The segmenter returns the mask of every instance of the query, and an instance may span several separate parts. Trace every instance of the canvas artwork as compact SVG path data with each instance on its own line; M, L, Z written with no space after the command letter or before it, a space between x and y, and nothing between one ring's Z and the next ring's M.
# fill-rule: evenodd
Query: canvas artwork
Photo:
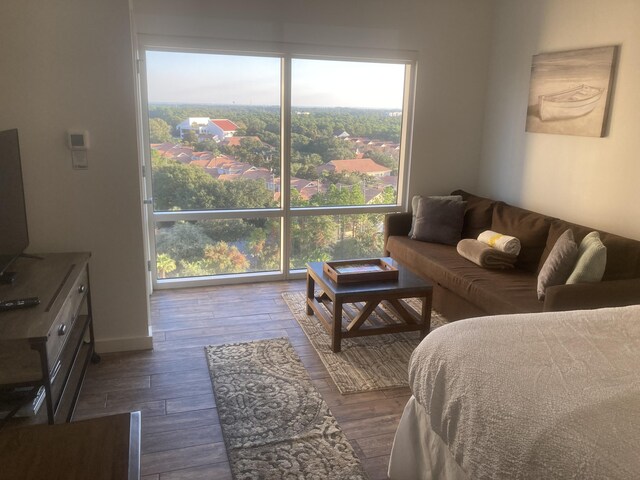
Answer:
M526 132L532 132L599 137L605 136L616 50L615 46L603 47L534 55L531 68L531 78L527 113Z

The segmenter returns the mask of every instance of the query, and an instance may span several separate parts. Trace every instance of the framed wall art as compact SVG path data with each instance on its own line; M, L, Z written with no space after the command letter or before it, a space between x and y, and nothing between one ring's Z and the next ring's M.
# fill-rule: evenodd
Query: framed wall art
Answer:
M609 109L615 60L617 56L617 46L602 47L534 55L532 61L530 87L527 113L526 132L532 132L597 137L605 136Z

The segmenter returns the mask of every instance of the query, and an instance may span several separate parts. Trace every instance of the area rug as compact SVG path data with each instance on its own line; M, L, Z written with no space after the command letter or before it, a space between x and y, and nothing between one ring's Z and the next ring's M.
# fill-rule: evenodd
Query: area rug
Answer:
M308 374L287 338L205 347L216 403L233 476L236 480L253 479L297 479L347 479L354 480L367 478L361 463L325 402L312 384Z
M418 332L409 332L342 339L340 353L334 353L331 348L331 338L315 315L306 315L306 292L284 292L282 295L289 308L323 362L340 393L345 394L402 387L408 385L408 364L411 354L420 341ZM384 309L383 317L374 312L366 322L387 323L399 320L390 310ZM431 312L431 331L447 323L446 319L436 311ZM406 300L408 304L420 312L421 300L414 298Z

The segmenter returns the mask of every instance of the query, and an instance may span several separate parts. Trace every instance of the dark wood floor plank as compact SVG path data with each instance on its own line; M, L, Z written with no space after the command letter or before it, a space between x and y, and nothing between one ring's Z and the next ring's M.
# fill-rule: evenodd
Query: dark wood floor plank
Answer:
M395 433L387 433L369 437L364 437L357 440L355 442L359 447L365 457L370 458L381 456L388 455L393 444Z
M145 433L142 439L141 450L143 454L165 451L206 444L223 442L221 427L218 425L208 425L204 426L151 434Z
M160 475L160 480L231 480L232 478L231 471L228 462L222 462L211 465L207 465L164 473Z
M166 401L167 406L166 407L167 414L169 414L208 409L215 407L215 400L212 392L208 394L193 396L188 396L172 399Z
M142 435L161 433L190 428L209 425L219 425L219 419L215 408L204 409L170 414L161 416L147 417L142 417Z
M166 472L222 462L227 461L226 451L223 443L212 443L160 452L145 454L141 454L141 474L145 475Z

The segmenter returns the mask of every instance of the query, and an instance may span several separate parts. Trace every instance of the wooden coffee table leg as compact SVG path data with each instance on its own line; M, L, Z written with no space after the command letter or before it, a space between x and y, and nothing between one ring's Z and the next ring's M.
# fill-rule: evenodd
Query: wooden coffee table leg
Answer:
M332 345L332 351L336 353L340 352L341 348L342 328L342 301L337 299L333 303L333 322Z
M311 275L307 271L307 295L306 314L308 315L312 315L313 311L309 303L309 301L314 299L314 294L315 284L314 280Z

